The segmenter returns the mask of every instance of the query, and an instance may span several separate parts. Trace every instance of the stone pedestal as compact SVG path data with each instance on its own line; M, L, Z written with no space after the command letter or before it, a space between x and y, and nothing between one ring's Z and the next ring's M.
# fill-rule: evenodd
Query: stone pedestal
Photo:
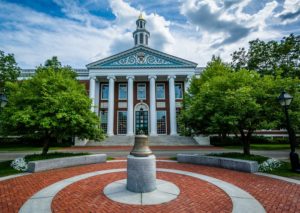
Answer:
M155 190L156 188L156 156L152 155L145 157L137 157L132 155L128 155L127 160L127 190L138 193L151 192Z

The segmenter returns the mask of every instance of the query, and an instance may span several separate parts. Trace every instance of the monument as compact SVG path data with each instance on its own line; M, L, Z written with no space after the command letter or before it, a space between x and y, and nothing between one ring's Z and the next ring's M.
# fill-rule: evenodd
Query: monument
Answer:
M174 184L168 181L162 180L156 178L156 158L150 149L148 145L148 136L144 135L140 133L142 135L135 135L135 142L133 148L127 158L127 179L118 180L109 184L104 188L103 193L110 199L116 202L127 204L136 205L154 205L169 202L177 198L180 193L179 188Z

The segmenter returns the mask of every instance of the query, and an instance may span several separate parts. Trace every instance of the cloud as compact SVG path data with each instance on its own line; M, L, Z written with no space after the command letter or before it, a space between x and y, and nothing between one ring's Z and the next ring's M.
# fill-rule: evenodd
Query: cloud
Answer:
M221 42L212 46L216 47L235 42L242 38L247 36L250 33L251 29L244 26L232 20L226 20L222 19L222 15L224 11L216 5L210 2L193 0L189 0L185 2L187 3L183 3L181 9L182 14L184 14L192 24L199 26L201 29L213 33L218 33L223 32L226 38ZM231 2L231 4L227 2L227 7L231 6L237 2Z
M277 18L278 16L283 22L283 24L291 23L296 21L300 19L300 1L298 0L286 0L283 5L283 10L281 13L277 14Z

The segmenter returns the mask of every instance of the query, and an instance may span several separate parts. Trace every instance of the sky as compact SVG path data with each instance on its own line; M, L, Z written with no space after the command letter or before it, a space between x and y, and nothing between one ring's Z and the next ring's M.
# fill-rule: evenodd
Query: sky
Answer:
M13 53L19 66L24 69L29 68L34 68L53 56L57 56L64 65L69 65L75 68L84 68L87 64L133 47L134 45L132 33L136 28L135 22L141 11L147 22L146 27L150 34L149 47L195 62L201 67L205 66L213 55L220 56L224 61L230 62L232 53L242 47L248 47L248 42L258 38L265 41L282 39L292 33L300 35L300 0L0 0L0 49L6 53Z

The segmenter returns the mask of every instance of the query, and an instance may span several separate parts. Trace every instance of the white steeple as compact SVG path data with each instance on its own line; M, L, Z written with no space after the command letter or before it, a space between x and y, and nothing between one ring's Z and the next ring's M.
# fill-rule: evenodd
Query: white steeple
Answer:
M150 35L150 33L146 30L145 25L146 25L146 21L143 17L142 13L141 12L136 22L137 27L135 31L133 33L134 42L135 46L142 45L148 46L148 42Z

